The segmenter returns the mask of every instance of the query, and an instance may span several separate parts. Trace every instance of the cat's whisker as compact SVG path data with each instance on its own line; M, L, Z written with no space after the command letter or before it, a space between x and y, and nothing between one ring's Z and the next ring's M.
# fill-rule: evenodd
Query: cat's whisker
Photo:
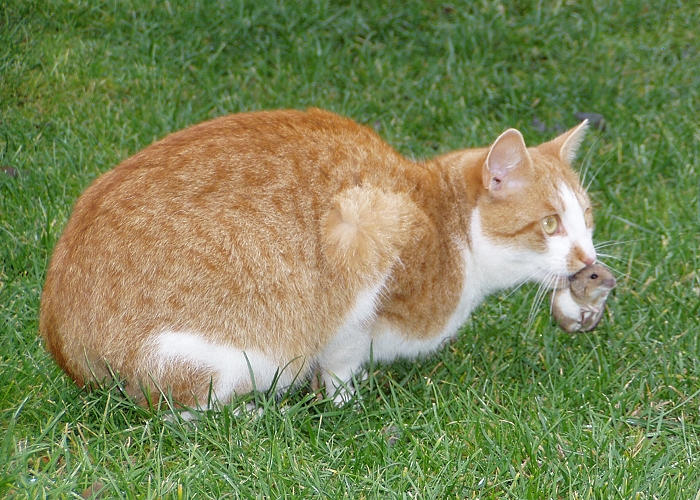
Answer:
M620 221L640 231L657 236L659 233L656 231L647 227L641 225L628 219L612 213L609 217Z
M540 282L535 298L535 302L538 303L540 302L542 297L546 292L550 278L549 274L541 284Z
M606 248L612 246L622 245L634 242L642 241L639 239L632 239L630 240L610 240L594 244L595 249L597 250L602 248Z
M552 313L553 303L553 302L552 298L555 291L554 284L554 282L551 287L552 291L552 295L550 295L550 301L549 310L550 314ZM559 279L555 277L554 280Z
M637 279L628 274L621 271L615 267L606 263L605 266L609 268L611 270L616 274L616 278L624 278L633 281L637 283L641 282Z
M508 298L525 285L531 282L535 276L539 273L536 271L532 273L531 273L526 277L506 294L504 298L504 300Z
M540 287L539 293L537 299L537 307L533 311L533 320L542 304L543 303L547 293L551 288L552 280L552 276L548 276L546 282L543 283L541 289Z
M585 191L589 191L591 185L596 178L599 173L603 168L608 166L610 162L611 161L607 160L603 162L595 169L595 170L588 182L582 182L582 186L583 184ZM587 169L588 173L589 169Z
M535 298L532 303L528 315L526 330L530 330L534 322L535 317L536 317L540 302L541 302L540 295L541 288L538 288Z
M615 240L608 240L606 241L601 242L597 243L594 243L594 248L597 250L602 248L606 248L610 246L614 246L622 243Z
M541 293L538 298L534 301L529 311L526 329L529 330L531 329L537 316L540 307L542 303L543 299L545 295Z
M528 314L526 326L526 330L530 330L533 323L533 319L536 314L535 312L537 308L537 304L540 291L539 285L537 291L529 309Z
M547 294L553 287L559 277L554 273L548 273L544 280L540 282L528 315L527 327L528 331L532 326L537 315L537 312Z
M536 303L539 298L540 295L543 287L544 286L543 282L538 282L537 287L533 301L534 302Z
M554 293L555 287L555 285L559 278L558 276L553 274L552 279L548 287L550 292ZM550 315L552 311L552 302L550 299Z
M524 280L509 291L504 297L504 299L508 299L509 298L520 289L530 281L528 280Z
M621 257L605 253L597 252L597 254L600 258L601 257L612 259L614 260L625 261L625 259Z
M615 277L619 278L623 277L627 279L631 280L635 282L640 282L628 274L623 272L606 262L605 266L612 270L617 276ZM605 253L597 252L597 255L606 259L611 259L615 261L626 262L625 258ZM628 240L631 241L639 241L637 240Z
M590 170L592 163L593 153L600 140L597 136L596 138L583 156L581 162L581 185L586 185L585 181L588 174Z

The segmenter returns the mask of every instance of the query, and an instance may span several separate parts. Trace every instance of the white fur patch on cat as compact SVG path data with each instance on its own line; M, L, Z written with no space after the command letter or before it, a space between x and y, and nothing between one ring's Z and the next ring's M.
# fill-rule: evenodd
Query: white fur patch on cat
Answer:
M483 230L479 208L475 208L471 215L470 222L471 252L466 260L469 287L478 290L475 307L489 294L514 286L529 280L545 280L551 270L550 258L533 250L511 246L497 244L487 237Z
M334 401L337 405L348 400L353 392L349 384L353 376L369 358L370 346L369 323L375 316L379 298L385 286L386 277L373 287L358 294L355 303L346 316L342 324L335 334L324 347L317 360L326 389L327 396L334 396Z
M561 215L561 221L569 237L572 247L577 246L580 248L591 262L595 261L596 254L592 240L592 229L586 226L583 208L580 203L575 194L568 185L561 183L558 189L558 193L563 205L564 209Z
M206 367L214 372L213 396L220 402L228 402L242 387L245 394L252 386L257 390L268 390L275 381L280 389L293 383L294 375L287 370L283 370L273 361L260 351L249 349L245 351L234 347L209 341L202 335L196 333L183 331L164 331L154 337L153 342L155 356L160 369L164 369L168 364L182 362L197 366Z
M373 360L388 362L401 358L406 358L411 359L434 351L440 347L446 341L455 336L457 329L452 330L445 328L442 334L424 339L407 337L397 330L389 329L384 329L377 335L373 337L372 342L371 352Z

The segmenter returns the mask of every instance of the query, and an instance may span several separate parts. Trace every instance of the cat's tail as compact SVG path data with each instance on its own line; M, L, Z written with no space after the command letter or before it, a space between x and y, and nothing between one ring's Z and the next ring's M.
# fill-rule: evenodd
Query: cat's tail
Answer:
M380 276L386 276L398 261L403 248L417 236L421 212L406 194L398 193L388 193L377 188L357 186L343 191L334 197L332 206L322 223L322 238L324 251L329 264L352 281L371 282Z

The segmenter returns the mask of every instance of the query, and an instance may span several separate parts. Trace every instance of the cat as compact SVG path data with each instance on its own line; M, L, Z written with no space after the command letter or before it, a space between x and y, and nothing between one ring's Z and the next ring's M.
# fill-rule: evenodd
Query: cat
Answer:
M489 294L531 280L555 289L596 258L592 237L593 224L590 200L570 165L585 133L586 122L537 147L527 148L521 132L508 128L489 147L452 152L421 163L404 158L368 128L325 110L248 112L221 117L166 136L99 177L81 195L53 253L42 293L39 328L47 347L59 365L82 387L118 375L130 396L146 405L168 393L180 406L210 408L252 390L282 390L319 372L327 395L340 405L353 397L352 379L369 359L388 361L431 353L453 336L478 304Z

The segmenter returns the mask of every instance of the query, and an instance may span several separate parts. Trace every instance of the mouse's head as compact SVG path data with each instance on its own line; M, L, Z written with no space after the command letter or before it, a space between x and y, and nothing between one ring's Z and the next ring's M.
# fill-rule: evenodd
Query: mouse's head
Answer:
M595 263L582 269L570 277L570 286L573 295L582 300L594 301L604 297L616 286L616 281L610 270L601 264Z

